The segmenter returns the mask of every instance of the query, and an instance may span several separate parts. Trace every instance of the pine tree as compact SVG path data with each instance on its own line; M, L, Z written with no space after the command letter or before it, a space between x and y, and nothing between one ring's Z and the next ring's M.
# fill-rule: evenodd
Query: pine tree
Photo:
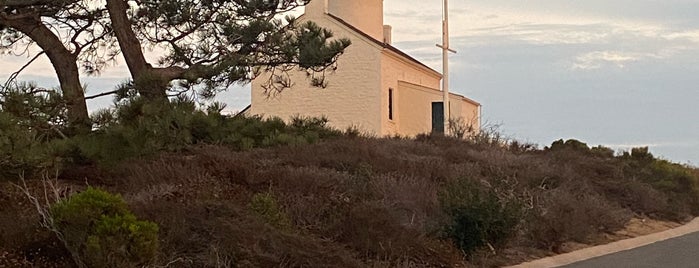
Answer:
M280 18L285 12L306 5L309 0L146 0L140 1L106 0L106 5L115 34L134 81L133 88L146 98L164 100L174 81L182 81L177 85L186 90L200 85L202 96L210 97L236 83L249 81L262 72L283 73L299 68L313 74L322 73L336 64L338 57L350 44L349 39L333 39L332 33L310 22L301 24L293 17ZM167 51L156 68L144 58L143 48L154 46ZM280 89L289 84L277 74L277 79L270 80L268 88ZM322 79L312 79L313 84L322 85Z
M19 55L28 53L30 47L36 45L41 49L41 53L47 55L55 70L68 110L68 123L71 128L79 132L90 131L90 121L84 97L84 93L80 78L79 65L86 73L96 73L118 54L114 51L115 39L110 38L110 26L100 19L106 14L104 8L100 8L97 1L57 0L0 0L0 52L11 52Z

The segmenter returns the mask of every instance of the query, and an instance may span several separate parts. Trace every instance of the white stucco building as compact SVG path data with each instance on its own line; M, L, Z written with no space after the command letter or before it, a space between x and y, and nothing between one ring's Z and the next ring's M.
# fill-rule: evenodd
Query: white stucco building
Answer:
M391 27L383 24L383 0L314 0L306 8L305 14L299 18L301 21L310 20L332 31L336 37L349 38L353 43L338 60L338 68L335 72L326 74L327 88L311 87L305 72L291 73L291 79L295 85L279 94L268 97L262 85L270 77L263 74L252 82L252 101L249 113L269 117L275 116L287 120L296 115L317 117L324 116L328 118L331 126L342 130L354 126L363 131L380 136L395 135L411 136L434 131L443 131L443 96L440 90L441 74L391 45ZM478 129L480 125L480 104L461 95L450 94L451 118L460 118Z

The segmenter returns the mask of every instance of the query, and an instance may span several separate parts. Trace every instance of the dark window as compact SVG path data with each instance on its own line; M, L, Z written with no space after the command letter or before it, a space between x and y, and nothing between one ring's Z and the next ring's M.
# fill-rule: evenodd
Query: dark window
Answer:
M393 89L391 88L389 88L388 95L388 116L389 120L393 120Z
M437 134L444 134L445 132L444 107L443 102L432 102L432 133Z

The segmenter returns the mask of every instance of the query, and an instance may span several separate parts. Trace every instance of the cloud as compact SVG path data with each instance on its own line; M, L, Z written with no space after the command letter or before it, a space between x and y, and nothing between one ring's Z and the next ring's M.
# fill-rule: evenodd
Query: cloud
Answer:
M604 66L609 65L615 66L619 68L624 68L626 64L639 60L645 57L652 57L652 55L614 51L595 51L578 56L572 66L573 69L587 70L598 69Z
M605 1L578 2L546 0L536 0L532 3L526 3L501 0L485 1L451 1L451 34L454 41L461 37L477 37L468 41L485 41L481 44L452 42L454 47L462 47L507 42L518 42L523 44L548 45L610 45L635 43L641 48L646 47L655 51L641 51L645 53L659 53L669 47L699 47L699 20L686 15L686 8L695 7L699 8L699 2L693 1L669 0L669 2L619 0L624 3L609 3ZM393 25L395 43L422 41L425 49L441 39L441 5L432 2L413 0L385 0L386 15L385 23ZM689 26L679 27L673 18L677 18ZM596 50L611 50L628 51L628 48L610 48Z
M467 54L475 48L509 45L524 47L533 46L549 47L553 56L559 57L557 64L565 66L564 69L582 71L606 68L624 69L634 64L652 61L672 61L681 59L681 55L687 56L699 50L699 26L695 29L681 29L659 24L647 24L629 21L575 18L570 20L552 15L537 20L530 15L514 14L507 12L495 14L482 10L471 10L469 15L456 15L451 32L452 47ZM440 41L438 24L429 22L439 21L439 17L420 16L414 21L408 21L407 17L387 18L388 21L397 21L407 24L394 26L394 38L396 46L432 66L438 66L440 53L433 44ZM469 64L464 61L460 64L486 66L475 62ZM541 61L532 57L532 61ZM470 27L459 27L466 24ZM469 16L478 19L468 19ZM455 65L460 61L453 61Z
M697 30L693 30L674 32L668 33L664 35L665 38L669 40L683 40L695 43L699 43L699 29L695 29Z

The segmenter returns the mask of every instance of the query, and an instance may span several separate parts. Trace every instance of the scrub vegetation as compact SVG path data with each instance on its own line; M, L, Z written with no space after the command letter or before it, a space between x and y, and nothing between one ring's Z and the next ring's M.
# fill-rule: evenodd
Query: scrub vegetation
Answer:
M327 128L325 119L299 118L289 123L276 119L222 115L220 104L202 108L184 97L161 105L143 102L137 97L120 101L115 108L92 115L93 131L66 136L64 114L59 95L17 94L1 99L0 114L0 266L21 267L245 267L446 267L501 266L561 252L566 242L601 243L600 236L620 230L631 218L638 217L683 222L699 214L699 170L656 158L645 147L619 153L604 147L592 147L576 140L558 141L544 148L505 139L496 132L483 131L462 139L425 135L414 138L378 138L361 135L356 129L343 131Z

